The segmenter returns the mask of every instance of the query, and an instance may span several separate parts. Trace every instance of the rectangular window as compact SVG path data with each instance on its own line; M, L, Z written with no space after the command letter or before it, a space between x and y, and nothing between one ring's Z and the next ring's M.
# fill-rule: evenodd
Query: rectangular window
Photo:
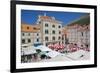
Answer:
M55 34L55 30L54 31L53 29L52 34Z
M48 30L45 30L45 34L48 34L49 33Z
M33 30L36 30L36 27L33 27Z
M22 33L23 36L26 34Z
M59 40L62 38L59 36L58 39Z
M37 42L39 42L39 39L37 39Z
M29 27L26 28L29 29Z
M22 44L25 44L25 39L22 39Z
M45 27L48 27L48 25L49 24L45 23Z
M59 31L59 34L61 34L61 31Z
M48 37L45 37L45 41L48 41Z
M30 33L28 33L28 36L30 36Z
M32 42L31 41L31 39L28 39L28 43Z
M55 40L55 37L53 35L52 40Z
M83 36L83 32L81 32L82 37Z
M37 35L38 36L39 36L38 32Z
M48 43L46 43L46 46L48 46Z

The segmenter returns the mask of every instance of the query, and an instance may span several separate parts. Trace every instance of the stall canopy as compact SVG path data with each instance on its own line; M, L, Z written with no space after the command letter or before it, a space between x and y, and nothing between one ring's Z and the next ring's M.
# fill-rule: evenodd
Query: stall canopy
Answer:
M59 55L63 55L61 53L54 51L47 47L42 45L35 47L35 49L40 49L42 52L43 53L48 56L52 58L58 56ZM47 51L49 52L46 52Z
M33 46L29 46L31 47L22 48L22 51L23 55L28 55L36 53L36 51Z
M25 55L27 55L37 53L36 50L41 50L40 54L46 54L44 55L48 56L52 58L60 55L64 55L56 51L54 51L47 47L42 45L41 45L36 47L32 46L28 47L22 49L22 53Z

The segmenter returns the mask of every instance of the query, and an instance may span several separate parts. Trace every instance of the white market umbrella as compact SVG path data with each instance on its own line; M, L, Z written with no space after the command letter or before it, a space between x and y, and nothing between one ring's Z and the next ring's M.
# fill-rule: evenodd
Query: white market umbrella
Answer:
M46 55L51 57L52 58L62 54L58 53L60 52L53 51L49 51L51 52L46 53Z

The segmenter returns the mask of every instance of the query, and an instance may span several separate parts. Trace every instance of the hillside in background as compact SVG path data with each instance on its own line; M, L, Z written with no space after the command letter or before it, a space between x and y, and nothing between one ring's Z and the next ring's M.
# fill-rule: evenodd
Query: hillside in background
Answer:
M85 15L87 16L82 16L81 18L77 19L76 20L71 22L68 24L66 25L70 26L76 24L78 24L82 26L83 25L89 25L90 23L90 15Z

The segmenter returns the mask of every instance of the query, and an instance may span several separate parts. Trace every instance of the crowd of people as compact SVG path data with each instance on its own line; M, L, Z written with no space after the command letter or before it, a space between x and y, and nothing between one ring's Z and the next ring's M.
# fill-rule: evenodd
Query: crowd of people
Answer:
M59 45L55 44L57 45L53 47L53 45L50 47L50 46L49 44L49 48L52 48L50 49L54 50L61 53L69 53L77 51L81 49L81 50L90 51L90 49L88 45L79 45L75 43L76 44L70 43L69 43L65 45L63 44L57 44ZM22 55L21 58L21 62L24 63L31 62L35 62L39 61L43 59L49 59L52 57L47 56L44 54L43 53L41 50L36 50L36 53L28 55ZM57 48L57 46L58 46L58 47Z
M81 50L90 51L90 49L88 45L85 45L85 44L84 45L79 45L75 43L74 45L73 43L69 43L65 45L64 44L58 44L58 45L55 44L53 45L52 44L48 45L49 48L51 48L51 49L59 52L64 53L64 52L74 52L81 49ZM56 46L55 45L56 45Z

